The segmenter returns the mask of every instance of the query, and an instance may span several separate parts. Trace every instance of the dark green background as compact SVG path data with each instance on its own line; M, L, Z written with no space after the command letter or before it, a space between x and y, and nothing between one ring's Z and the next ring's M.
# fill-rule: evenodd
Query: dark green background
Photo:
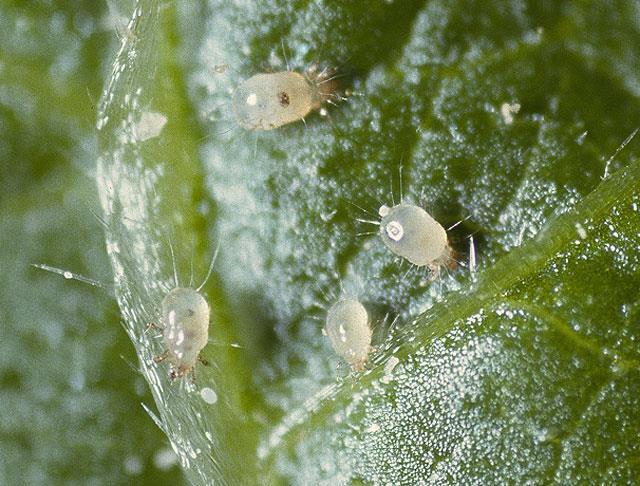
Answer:
M397 1L393 2L262 1L242 8L226 2L142 2L144 15L131 32L124 26L132 7L125 2L4 2L0 7L0 256L4 278L0 293L1 346L0 361L0 476L9 483L172 484L183 480L177 465L165 472L153 465L154 456L170 444L139 405L153 402L143 378L126 365L138 359L120 324L120 312L111 293L34 269L30 263L46 263L109 282L111 277L96 191L96 157L102 153L105 166L127 176L135 158L117 162L117 121L146 108L166 113L170 120L161 138L140 147L145 169L165 168L157 186L160 206L143 228L145 245L175 234L180 272L189 272L191 250L201 270L221 237L223 258L205 292L214 298L216 339L242 341L243 353L207 347L205 354L219 367L202 371L202 380L217 380L235 413L220 430L218 457L230 456L221 471L228 481L319 481L340 473L357 483L425 477L442 464L456 464L441 481L589 483L632 483L638 478L640 291L637 139L610 164L614 176L600 187L606 161L640 122L640 9L634 1L499 2ZM329 122L317 116L259 137L237 130L225 138L230 121L211 121L226 95L207 90L214 65L231 62L230 84L268 68L268 59L285 52L296 69L317 60L340 67L344 85L362 94L330 110ZM353 267L364 284L363 299L376 316L401 315L395 338L406 379L381 384L382 364L391 352L385 329L375 329L378 348L370 375L342 380L334 396L289 433L263 464L255 459L255 447L314 390L335 381L337 360L319 331L327 292L352 278ZM374 211L398 191L402 176L405 196L424 205L445 225L470 217L449 236L461 260L467 258L467 235L474 234L480 265L476 283L463 268L430 287L419 272L411 273L371 238L356 238L358 206ZM117 290L130 327L140 333L158 296L154 278L171 282L170 257L164 248L161 275L140 274L150 260L123 253L128 272ZM121 40L142 56L127 59L124 79L145 86L142 108L120 103L131 86L115 83L116 100L102 105L112 119L98 141L94 129L102 90ZM171 388L167 395L174 427L185 419L176 404L203 407L199 398ZM120 213L105 214L108 236L125 248L133 240ZM256 207L235 206L227 198L227 185L236 184L257 200ZM256 274L238 257L248 241L260 248ZM503 102L520 102L521 110L508 125L498 110ZM455 381L446 373L471 355L480 358ZM198 444L204 429L191 429L182 436ZM139 476L126 472L132 461L143 465ZM383 427L378 436L365 433L373 423ZM146 182L145 175L132 171L132 182ZM488 341L500 351L483 354ZM469 388L454 394L445 384ZM208 471L210 455L198 459ZM194 467L188 477L204 480ZM576 223L588 230L582 241ZM205 417L218 425L217 411ZM144 357L156 349L138 347ZM368 398L353 404L359 391Z

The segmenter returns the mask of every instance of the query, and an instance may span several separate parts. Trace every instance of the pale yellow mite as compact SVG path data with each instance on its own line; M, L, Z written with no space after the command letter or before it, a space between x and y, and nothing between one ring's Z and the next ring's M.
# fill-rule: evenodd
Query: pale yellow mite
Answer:
M325 331L336 353L341 357L355 370L363 370L371 349L372 332L370 326L368 314L365 308L359 301L352 299L342 299L331 306L327 313Z
M150 327L161 329L165 351L153 359L157 363L168 360L171 366L169 376L172 380L191 374L195 381L195 367L197 363L208 364L206 360L201 357L200 353L209 341L210 308L207 300L199 293L211 275L220 247L219 243L212 258L205 280L196 289L181 287L179 284L172 247L170 246L174 269L175 288L168 293L161 302L161 325L149 324Z
M449 245L446 230L428 213L423 209L414 205L402 203L392 207L382 206L378 212L381 218L379 230L380 237L387 248L397 255L401 256L418 267L428 266L436 276L442 265L449 265L452 260L452 251Z
M208 344L208 334L210 311L208 303L196 290L188 288L175 288L165 296L161 304L162 320L162 336L166 351L156 361L167 359L171 365L170 377L173 379L182 377L192 372L198 360L203 361L200 357L200 352Z
M250 130L271 130L296 121L302 120L312 111L320 108L322 104L334 95L335 84L330 76L333 70L323 70L320 74L315 74L315 69L309 69L305 75L292 71L258 74L251 77L242 82L235 90L232 102L234 114L239 124L243 127Z

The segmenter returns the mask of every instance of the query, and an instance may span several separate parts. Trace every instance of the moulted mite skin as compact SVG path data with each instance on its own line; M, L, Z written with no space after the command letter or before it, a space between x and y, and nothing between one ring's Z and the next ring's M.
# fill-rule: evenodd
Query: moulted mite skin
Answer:
M316 68L313 66L303 74L293 71L287 71L257 74L243 81L235 90L232 101L233 110L239 124L248 130L271 130L293 122L301 120L314 110L320 108L323 102L329 99L333 95L332 91L335 87L331 77L333 70L324 70L316 75Z
M331 306L327 313L325 329L326 333L329 338L336 353L340 356L355 370L363 370L371 349L372 332L370 327L368 314L365 308L359 301L352 299L342 299Z
M166 295L161 304L162 320L163 325L162 332L163 341L166 348L165 354L161 355L161 359L167 358L171 364L170 378L174 379L182 377L191 372L199 359L199 353L208 344L208 333L210 312L209 305L199 292L190 288L175 288Z
M428 265L436 275L441 266L448 264L451 258L451 251L445 229L428 213L423 209L414 205L402 203L392 207L382 206L379 211L381 218L379 232L383 242L393 253L402 257L419 267Z

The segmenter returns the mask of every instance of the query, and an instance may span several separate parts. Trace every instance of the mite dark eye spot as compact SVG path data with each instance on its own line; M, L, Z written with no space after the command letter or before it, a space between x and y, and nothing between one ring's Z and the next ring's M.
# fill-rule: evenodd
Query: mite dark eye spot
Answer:
M278 93L278 98L279 102L282 107L288 107L290 103L290 99L287 93L283 91Z
M190 309L187 309L187 315L190 317L194 316L195 314L194 310Z

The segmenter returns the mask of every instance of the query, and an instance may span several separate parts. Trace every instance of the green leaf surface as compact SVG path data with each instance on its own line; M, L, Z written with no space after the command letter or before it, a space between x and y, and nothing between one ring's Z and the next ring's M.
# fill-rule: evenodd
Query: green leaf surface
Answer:
M343 2L165 3L139 1L123 38L99 109L100 153L97 182L107 227L107 247L115 277L117 299L157 406L157 421L177 452L189 480L195 483L430 483L632 483L638 475L640 276L640 172L631 135L640 124L638 63L639 15L634 2L490 3L459 1L352 3ZM313 62L339 66L340 84L356 93L321 115L262 134L245 130L236 124L230 99L235 86L254 73L290 68L301 72ZM158 304L175 283L202 279L218 241L222 248L214 277L203 287L214 312L209 334L220 344L203 350L212 367L198 367L196 383L169 384L166 366L152 362L163 346L144 329L159 318ZM432 282L428 273L397 260L383 245L360 219L375 219L379 206L401 199L422 205L446 227L455 225L448 235L460 265ZM325 310L343 290L364 302L374 319L375 351L364 374L335 369L339 362L321 331ZM203 399L201 389L214 389L218 400L213 404ZM479 263L471 272L471 251Z
M636 229L640 221L640 164L635 163L627 170L622 170L566 214L550 223L539 237L517 249L485 271L463 296L453 297L429 310L396 338L392 348L375 359L376 366L356 383L346 383L324 394L303 419L294 414L285 420L286 427L272 436L272 447L283 447L282 440L291 448L292 457L305 462L314 457L313 451L324 450L328 453L306 465L303 475L316 481L355 478L371 482L463 482L498 483L507 478L515 482L630 484L636 479L638 446L636 439L640 426L637 419L639 366L639 260L640 237ZM602 288L616 289L626 298L618 299ZM390 357L398 361L392 371L387 364ZM298 466L287 461L284 466L294 472Z
M20 2L7 1L0 4L0 267L3 279L0 292L0 483L10 485L29 484L68 485L182 482L182 476L166 438L150 422L139 401L151 401L145 381L128 366L136 357L120 324L119 311L108 290L95 288L32 268L32 264L49 264L109 283L111 274L104 250L104 230L92 213L99 211L95 188L95 107L91 100L98 98L103 82L104 57L116 38L103 5L90 1Z

